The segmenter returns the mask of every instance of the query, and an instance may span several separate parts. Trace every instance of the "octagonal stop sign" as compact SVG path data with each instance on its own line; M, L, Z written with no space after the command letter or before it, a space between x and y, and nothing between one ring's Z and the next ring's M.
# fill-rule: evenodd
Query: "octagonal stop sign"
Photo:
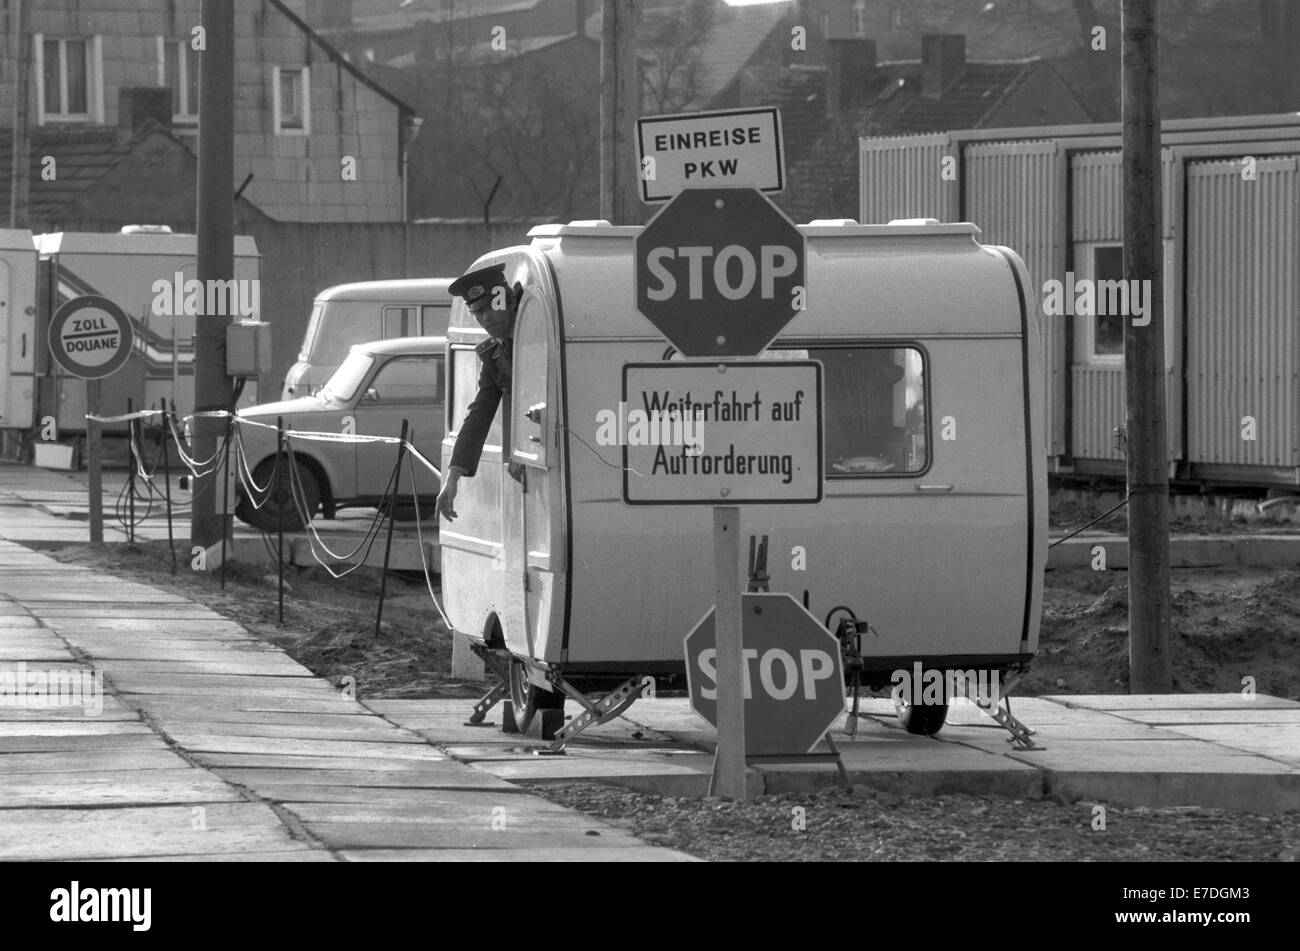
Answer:
M838 640L788 593L747 593L742 595L743 682L746 755L800 755L809 753L844 710L845 689L843 665ZM692 708L717 728L717 668L715 622L716 611L711 611L685 638L688 691Z
M805 239L794 224L758 190L751 188L687 189L681 192L648 223L635 240L637 309L683 354L690 357L749 356L760 354L805 305Z

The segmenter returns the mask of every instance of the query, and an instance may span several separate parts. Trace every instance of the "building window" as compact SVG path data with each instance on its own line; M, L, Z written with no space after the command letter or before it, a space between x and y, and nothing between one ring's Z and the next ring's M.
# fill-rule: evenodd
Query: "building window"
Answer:
M867 3L863 0L855 0L852 7L852 34L856 37L866 37L868 32L867 21Z
M1123 251L1121 245L1107 245L1093 248L1093 278L1097 289L1096 300L1096 316L1092 324L1092 340L1088 351L1093 358L1122 358L1124 351L1124 315L1117 304L1116 295L1103 293L1104 289L1115 286L1124 279L1123 266Z
M102 59L98 37L83 38L51 38L37 33L34 37L35 64L38 105L38 125L48 121L103 122L101 70Z
M198 95L199 54L191 49L187 41L173 41L158 37L160 79L158 84L171 90L174 123L191 124L198 121L199 101Z
M308 67L296 68L283 68L275 67L273 75L273 114L275 133L280 134L310 134L310 114L309 71Z

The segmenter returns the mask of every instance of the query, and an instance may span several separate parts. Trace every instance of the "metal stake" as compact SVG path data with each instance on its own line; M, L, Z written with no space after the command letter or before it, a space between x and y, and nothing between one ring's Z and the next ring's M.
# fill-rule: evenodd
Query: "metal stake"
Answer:
M388 526L377 611L375 630L375 637L379 637L382 617L394 524L394 515L397 494L400 489L401 470L408 436L408 420L403 418L396 464L393 477L394 491L388 495L387 504Z
M278 574L278 625L283 627L284 619L284 563L283 552L284 530L284 515L283 506L277 496L277 525L278 545L277 552ZM279 460L283 458L285 446L285 439L283 421L283 416L278 416L277 421L277 470L274 474L273 492L279 493ZM292 498L292 487L290 483L290 495Z
M127 529L128 544L134 544L135 540L135 478L137 463L135 452L135 421L132 417L133 411L133 399L127 398L128 430L128 507L129 517Z
M222 531L221 544L220 587L224 591L226 580L227 537L230 533L229 510L229 469L230 447L233 422L233 416L228 416L225 437L222 468L223 488L223 504L220 518Z
M167 516L169 552L171 559L171 575L176 575L177 566L174 539L172 504L170 492L168 441L171 432L168 425L167 406L165 398L160 401L163 432L162 437L162 465L164 480L164 490Z

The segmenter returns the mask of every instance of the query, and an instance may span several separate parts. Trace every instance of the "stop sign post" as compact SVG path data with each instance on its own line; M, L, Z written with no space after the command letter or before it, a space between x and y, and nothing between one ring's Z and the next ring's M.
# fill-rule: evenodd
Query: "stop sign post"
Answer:
M794 224L757 189L749 188L688 189L681 192L648 223L635 240L637 309L686 357L753 356L761 352L806 305L805 266L805 239Z
M844 710L844 671L838 640L788 593L747 593L742 596L743 665L742 680L746 753L750 756L791 756L809 753ZM690 706L710 724L718 726L718 651L713 610L684 638Z
M690 188L679 193L635 237L635 307L686 357L723 358L759 355L806 305L806 242L796 226L758 190L749 186L715 189ZM743 698L742 580L739 562L740 509L734 505L714 506L714 606L712 627L715 636L716 684L712 721L719 731L710 794L736 799L746 798L746 704ZM759 749L767 748L766 723L761 717L753 732ZM833 687L842 710L842 673Z

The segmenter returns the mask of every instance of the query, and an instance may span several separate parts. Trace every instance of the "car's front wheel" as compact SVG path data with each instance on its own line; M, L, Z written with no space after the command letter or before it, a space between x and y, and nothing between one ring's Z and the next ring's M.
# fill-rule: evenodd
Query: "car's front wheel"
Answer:
M242 487L239 506L235 514L244 521L264 531L273 532L280 530L291 531L301 530L320 510L321 488L318 481L308 466L296 458L291 461L282 456L278 473L275 458L265 460L257 466L253 473L254 488ZM261 501L260 506L254 507L254 501ZM288 465L295 467L290 473Z

